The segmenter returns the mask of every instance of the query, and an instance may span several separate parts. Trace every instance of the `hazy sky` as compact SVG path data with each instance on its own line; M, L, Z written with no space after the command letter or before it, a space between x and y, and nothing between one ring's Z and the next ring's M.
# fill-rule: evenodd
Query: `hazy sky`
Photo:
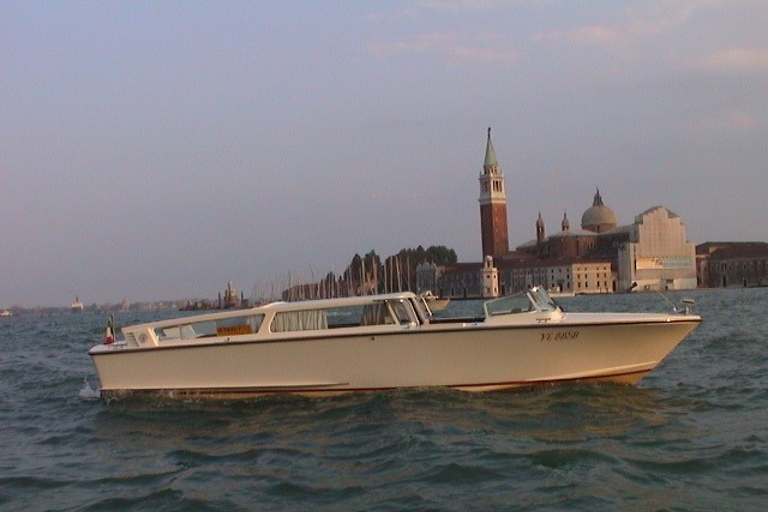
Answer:
M541 211L549 234L558 231L564 210L577 227L597 188L623 225L651 206L663 205L682 216L691 242L768 239L768 2L731 0L634 2L521 1L283 2L36 2L5 0L0 9L0 306L67 305L78 295L86 304L215 296L231 280L249 296L253 288L286 284L288 273L305 279L343 270L355 253L393 254L403 247L445 245L456 249L460 262L481 260L479 188L488 125L506 182L511 245L515 247L535 237L535 220Z

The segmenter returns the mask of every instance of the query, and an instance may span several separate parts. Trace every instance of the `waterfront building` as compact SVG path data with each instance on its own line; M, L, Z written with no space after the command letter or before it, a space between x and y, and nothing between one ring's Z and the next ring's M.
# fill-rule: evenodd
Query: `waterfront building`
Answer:
M560 293L568 295L579 294L613 293L616 278L610 262L604 261L589 261L585 260L577 261L559 260L561 261L542 261L523 267L502 268L500 272L503 288L509 293L514 293L525 290L535 285L542 286L554 293Z
M692 289L697 287L695 248L687 239L685 225L679 216L661 205L647 210L635 218L635 222L626 229L627 238L618 247L618 264L619 288L623 291L673 290Z
M452 298L480 298L482 295L482 286L481 277L482 263L455 263L457 264L443 266L442 274L442 278L438 280L437 295L441 297Z
M696 246L697 277L700 286L714 288L768 286L768 242L707 242Z
M442 279L444 267L438 265L433 262L426 261L417 265L415 270L416 284L416 293L420 294L429 291L439 295L439 289Z
M535 238L510 251L504 181L491 139L489 128L483 169L480 180L482 263L447 266L440 269L436 266L422 267L421 282L447 297L487 297L517 292L537 284L562 293L584 294L695 288L697 283L695 249L687 240L685 226L680 216L661 206L653 207L637 216L631 225L619 225L614 211L604 203L598 188L591 204L582 215L580 229L572 229L566 212L563 217L560 231L547 237L545 222L540 211L535 222Z
M617 230L615 212L605 205L598 189L591 205L582 216L581 228L571 229L566 211L560 224L561 230L547 238L544 220L540 212L535 223L536 238L517 247L511 263L504 256L500 259L502 287L508 293L514 293L535 285L543 286L556 293L577 294L611 293L616 291L616 274L615 251L610 248L613 242L603 238L610 232L613 236L622 230ZM520 255L529 256L524 259Z

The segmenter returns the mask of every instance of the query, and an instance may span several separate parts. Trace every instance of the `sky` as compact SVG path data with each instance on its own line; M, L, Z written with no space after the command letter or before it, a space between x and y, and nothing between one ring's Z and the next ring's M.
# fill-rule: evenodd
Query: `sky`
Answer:
M620 2L547 0L345 1L246 1L38 2L4 0L0 10L0 307L66 306L78 296L85 304L215 297L231 281L248 297L296 280L317 280L330 271L341 274L355 253L388 256L405 247L444 245L456 250L460 262L481 261L479 189L488 126L506 185L511 247L535 238L535 221L541 211L548 234L558 231L564 212L577 227L597 188L622 225L652 206L663 205L682 217L690 242L768 240L768 2L731 0Z

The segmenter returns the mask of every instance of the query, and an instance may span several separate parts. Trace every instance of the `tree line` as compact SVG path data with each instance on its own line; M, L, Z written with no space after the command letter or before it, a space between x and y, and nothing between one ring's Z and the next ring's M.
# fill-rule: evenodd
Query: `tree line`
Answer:
M457 256L454 250L445 246L431 246L426 249L420 245L415 248L403 248L398 253L382 259L374 249L362 256L358 252L354 255L344 271L340 276L331 271L318 283L296 285L283 292L283 299L287 300L345 296L406 291L417 291L416 280L416 268L421 263L433 263L437 265L449 265L457 263Z

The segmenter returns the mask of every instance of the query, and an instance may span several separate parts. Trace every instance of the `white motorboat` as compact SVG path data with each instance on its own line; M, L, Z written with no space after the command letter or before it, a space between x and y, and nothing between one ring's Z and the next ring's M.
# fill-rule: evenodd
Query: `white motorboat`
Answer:
M246 310L223 311L121 328L125 339L114 342L109 327L107 340L89 351L98 374L103 398L137 394L233 398L275 393L313 395L406 388L445 387L469 391L484 391L576 381L607 381L634 384L655 367L703 320L689 313L565 313L542 288L534 288L526 292L486 302L482 318L432 318L422 299L410 292L301 302L278 302Z

